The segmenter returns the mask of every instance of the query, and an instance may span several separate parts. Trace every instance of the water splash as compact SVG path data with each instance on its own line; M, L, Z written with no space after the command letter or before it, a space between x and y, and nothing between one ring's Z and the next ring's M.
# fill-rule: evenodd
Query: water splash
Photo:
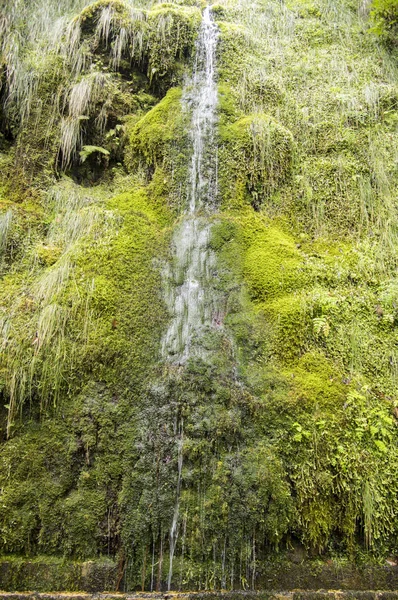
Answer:
M209 247L211 224L209 217L215 207L217 195L217 148L215 138L215 127L217 119L217 90L215 72L215 64L218 30L213 20L209 6L204 11L196 48L196 57L192 80L186 90L184 100L192 111L191 136L193 151L189 175L188 208L173 237L174 253L174 263L165 269L164 279L166 291L166 300L172 319L168 329L162 341L162 354L168 361L183 365L191 355L203 356L204 348L202 343L205 332L220 325L217 316L217 297L212 286L215 270L215 258Z

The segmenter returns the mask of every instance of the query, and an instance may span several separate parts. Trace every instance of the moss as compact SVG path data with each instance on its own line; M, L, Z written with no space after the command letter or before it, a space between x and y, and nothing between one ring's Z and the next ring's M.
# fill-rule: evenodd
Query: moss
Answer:
M131 171L144 164L148 179L152 179L150 186L149 193L153 201L157 202L159 210L168 205L174 209L181 209L184 205L185 198L181 191L186 181L188 166L186 160L186 153L188 146L188 139L187 114L183 109L180 88L172 88L161 101L137 122L134 117L127 125L127 140L125 158L125 163L128 170Z
M396 47L397 43L396 41L398 13L396 5L392 0L373 0L371 7L371 18L373 22L373 26L372 31L381 37L387 45L388 45L392 48Z
M125 3L121 0L97 0L91 4L83 9L79 16L79 21L83 22L87 20L92 20L97 14L101 10L108 7L112 8L115 12L125 16L128 14L127 7Z
M183 138L187 135L181 101L182 93L181 88L172 88L162 100L136 123L127 124L128 143L125 162L128 169L132 169L139 158L144 158L146 165L151 167L162 164L167 161L170 163L173 147L175 147L175 140L177 136Z
M40 244L36 249L37 255L39 260L46 266L50 266L56 263L60 256L62 252L61 248L55 246Z
M18 177L13 178L17 183L17 193L21 198L24 187L36 187L41 180L42 185L49 185L52 179L58 147L57 127L54 112L54 95L61 93L62 88L66 83L65 74L63 70L63 63L60 57L52 55L44 56L39 53L30 53L28 60L28 68L34 73L35 83L37 87L37 94L30 99L28 89L25 101L29 106L26 111L25 119L15 124L18 134L15 150L15 164L18 171Z
M312 325L308 312L307 304L305 295L297 293L289 296L285 296L272 300L261 306L261 309L272 324L274 337L273 342L274 354L285 361L296 361L308 346L308 338L311 331Z
M344 377L341 372L332 361L328 360L320 351L312 351L304 354L299 360L296 367L292 372L293 381L290 396L290 401L300 403L301 407L305 407L310 410L315 407L329 408L335 411L341 410L346 399L347 391L347 387L343 382Z
M115 382L116 374L113 370L113 361L118 358L120 367L124 361L123 371L128 375L131 364L135 364L133 372L136 380L143 376L148 364L149 355L157 352L158 332L164 318L163 306L159 296L160 284L159 275L153 270L152 261L155 256L161 256L164 246L164 239L153 209L145 203L145 194L139 191L111 199L109 206L119 211L123 221L123 225L118 235L109 243L99 244L94 248L84 245L79 252L78 265L85 277L94 277L96 294L93 299L93 308L101 314L101 320L95 330L87 357L102 380L107 372ZM117 328L113 330L111 326L113 318L118 322ZM150 329L148 326L148 314L152 314ZM95 367L95 357L103 356Z
M246 188L246 192L252 205L257 209L262 205L266 198L284 182L288 180L292 166L294 145L292 134L285 128L271 117L264 114L243 117L233 124L222 127L221 134L222 149L221 150L222 160L229 165L229 169L223 169L221 173L223 189L226 197L233 193L231 189L231 176Z
M361 220L361 205L357 202L347 202L347 198L353 199L361 196L360 188L361 176L366 175L366 167L357 160L342 152L338 156L329 157L318 156L306 161L304 168L309 187L306 192L310 194L314 213L313 222L315 227L322 229L322 223L330 223L332 227L348 229Z
M247 31L243 25L218 19L217 23L220 32L219 55L220 59L218 69L220 79L229 84L235 84L249 63L249 59L245 51L247 39L246 35Z
M241 116L241 111L238 109L236 99L231 88L229 84L223 83L218 84L218 109L221 119L221 124L225 124L229 123L234 122Z
M150 81L155 87L163 92L180 81L183 71L183 63L191 56L197 31L200 23L200 12L196 6L181 5L170 3L159 4L150 10L141 10L142 19L135 19L131 15L128 5L118 0L100 0L87 7L81 12L79 19L85 36L94 36L100 12L105 8L110 7L113 12L111 17L110 32L111 37L114 41L117 34L122 27L140 40L139 44L133 44L134 56L130 56L137 67L144 70ZM98 39L96 44L95 39L92 43L93 49L97 53ZM100 49L105 57L104 49ZM106 46L109 40L105 40Z
M43 428L37 427L30 432L3 446L1 455L2 467L2 491L1 528L4 550L11 552L33 552L37 551L38 533L41 538L42 547L50 551L56 547L59 534L57 527L58 510L51 510L72 484L73 476L72 462L77 449L75 440L65 426L47 421ZM45 533L46 528L52 531L53 539Z
M45 39L39 49L25 45L18 58L33 79L32 113L19 130L18 104L2 112L2 147L7 154L0 178L0 207L14 214L2 261L0 390L1 400L0 538L4 551L94 558L102 554L119 556L126 589L159 585L167 578L171 525L175 513L180 454L182 466L174 583L204 588L267 585L268 559L281 546L300 542L310 552L362 555L366 547L375 557L396 551L397 453L396 449L397 335L395 164L396 85L388 58L366 33L351 0L237 3L232 0L214 8L220 31L217 59L219 99L218 148L221 208L212 215L211 249L218 255L213 288L220 296L220 326L204 340L212 360L194 356L185 367L163 364L158 355L167 317L162 298L161 267L170 254L170 238L184 208L189 152L189 116L178 87L191 63L202 7L194 2L163 4L132 13L125 2L102 0L84 8L69 31L81 31L81 46L65 35L62 48ZM87 67L77 76L73 59L77 50L103 84L81 120L82 144L109 151L109 164L90 156L83 166L72 160L74 183L62 177L47 195L58 151L60 118L68 116L68 99L72 87L91 76ZM109 34L96 32L100 16L110 16ZM114 57L124 29L127 38L119 60ZM311 567L306 583L322 567Z
M263 301L273 297L287 294L303 287L308 281L303 260L292 238L279 229L268 224L260 218L255 216L243 223L245 228L244 232L248 246L245 254L244 265L244 275L253 298L258 301Z
M287 3L288 8L292 10L298 14L300 18L321 18L321 12L316 2L314 2L311 0L296 0Z
M42 555L29 560L12 556L4 557L0 564L0 574L3 586L8 590L18 592L20 597L30 598L32 593L20 594L21 589L32 589L43 592L81 592L97 592L116 589L117 568L114 562L108 559L103 559L85 562L69 561L51 556Z
M111 228L101 241L87 233L74 244L72 251L74 282L71 288L67 279L51 300L50 306L54 307L61 320L55 324L47 323L45 331L39 328L46 306L23 294L24 274L3 279L3 291L8 303L11 294L18 301L19 311L18 318L11 321L12 341L2 364L8 363L4 394L8 394L16 355L19 361L18 384L30 377L29 390L32 398L41 397L40 404L35 403L29 410L26 386L22 382L9 408L12 422L19 410L27 410L34 420L41 414L53 414L54 420L47 423L49 439L43 438L41 426L35 434L22 434L18 439L38 462L38 468L25 454L20 466L31 473L24 482L19 483L20 471L3 486L3 504L6 510L2 518L3 548L24 552L52 551L85 558L95 556L104 546L114 547L114 537L108 538L104 533L109 511L113 511L112 523L116 522L117 483L121 476L117 461L112 461L104 439L114 436L115 427L121 416L113 401L128 389L138 394L143 382L149 375L151 361L157 357L161 327L164 321L164 308L158 293L160 286L159 275L153 266L154 256L160 257L165 250L165 240L160 223L168 218L166 209L138 187L135 191L108 200L107 211L117 215L119 226ZM36 488L37 480L44 476L41 470L52 452L51 439L58 440L68 454L61 457L63 484L55 473L53 483ZM66 257L62 256L50 267L45 267L43 271L57 273ZM15 445L11 441L3 447L5 462ZM90 381L102 381L103 391L86 387ZM38 320L40 348L32 345ZM74 310L83 298L87 308L84 314ZM66 432L71 432L71 423L75 423L69 444L64 443ZM47 351L45 337L49 332L52 351ZM10 531L7 514L14 521L15 529ZM78 347L80 367L73 361ZM62 424L59 434L54 429L59 419ZM57 404L61 415L56 417L53 405ZM68 394L75 400L71 403L67 402ZM65 322L65 314L71 315L69 322ZM67 352L67 360L58 353ZM46 510L50 502L53 511Z
M181 6L166 3L157 5L147 14L151 32L149 40L150 56L148 70L150 78L162 78L171 72L178 71L178 62L192 54L195 39L201 19L200 12L196 7Z

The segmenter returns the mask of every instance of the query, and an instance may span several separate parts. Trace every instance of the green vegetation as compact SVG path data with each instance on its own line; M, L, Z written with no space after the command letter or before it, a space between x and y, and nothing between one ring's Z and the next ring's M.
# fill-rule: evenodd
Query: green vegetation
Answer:
M318 552L344 550L354 557L362 544L376 553L395 548L397 533L389 514L396 473L391 461L397 450L396 429L395 318L380 300L384 290L395 286L396 242L393 202L397 181L392 159L397 142L388 114L394 114L395 102L387 99L396 84L396 68L364 31L367 23L358 19L350 2L291 2L284 6L266 2L260 7L224 7L222 14L220 105L222 167L221 182L227 222L214 232L220 262L241 281L247 294L227 317L240 347L242 375L266 405L266 414L256 414L256 423L282 460L292 485L294 507L290 515L290 533ZM248 164L239 148L241 125L250 121L252 113L272 120L267 128L269 160L279 177L266 192L242 179L246 166L233 177L230 170L235 155L240 166ZM267 180L267 152L257 146L254 168L263 187ZM276 121L288 155L277 146L272 154L272 137ZM260 213L256 215L248 207L249 203ZM246 341L249 331L253 347ZM381 58L375 67L374 54Z
M379 35L392 47L397 46L398 42L398 7L395 0L372 0L371 16L375 24L374 27L374 31Z
M20 0L0 18L0 313L0 550L5 554L87 560L106 556L116 559L124 589L160 589L169 570L170 530L178 500L178 517L173 580L174 588L251 588L264 576L266 564L295 547L310 555L349 561L381 561L398 551L398 390L397 173L398 71L393 49L397 22L394 2L374 2L370 13L353 0L261 0L257 2L225 0L213 7L220 33L218 51L219 118L217 123L219 206L213 214L210 245L217 258L213 291L221 296L223 309L203 340L210 360L193 356L185 366L164 364L159 353L168 318L163 296L162 272L171 256L170 242L185 207L191 148L189 103L183 94L184 76L191 71L202 6L193 2L150 4L115 0L46 2L37 10ZM386 49L374 31L389 43Z

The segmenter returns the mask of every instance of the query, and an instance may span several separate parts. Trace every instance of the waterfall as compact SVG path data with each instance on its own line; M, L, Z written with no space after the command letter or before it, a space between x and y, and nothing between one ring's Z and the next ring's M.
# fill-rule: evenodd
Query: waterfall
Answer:
M173 238L174 254L173 264L165 269L164 278L167 305L172 316L171 322L162 342L162 355L168 361L182 366L191 355L203 355L203 347L201 343L203 335L208 329L220 326L217 308L217 295L212 287L212 280L215 270L215 258L209 247L211 228L211 214L215 207L217 192L217 150L215 140L215 126L217 118L217 88L215 78L215 60L218 32L208 6L204 11L196 48L196 56L192 79L184 92L184 100L192 113L191 129L192 157L189 172L189 180L187 208ZM168 577L168 591L171 587L174 557L178 534L178 526L183 459L183 431L181 422L178 443L178 471L175 507L169 536L170 540L170 561Z
M193 151L189 174L189 183L187 209L173 237L174 255L173 264L165 269L164 280L166 292L166 301L172 318L168 329L162 341L162 354L167 360L176 364L184 364L191 355L202 356L204 351L201 342L206 331L220 326L217 297L212 288L212 280L215 270L215 258L209 247L211 224L209 217L215 206L217 193L217 151L215 137L215 126L217 118L217 89L215 77L215 61L218 32L209 7L204 10L202 23L197 42L195 63L192 79L185 92L184 99L192 113L191 129L190 133Z

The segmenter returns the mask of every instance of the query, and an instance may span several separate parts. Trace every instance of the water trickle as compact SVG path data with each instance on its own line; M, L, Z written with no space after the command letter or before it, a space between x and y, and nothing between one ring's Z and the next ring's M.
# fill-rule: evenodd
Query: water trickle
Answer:
M192 80L186 88L183 100L192 114L191 128L192 158L190 166L187 209L173 237L174 255L173 263L165 269L164 280L166 301L172 317L169 327L162 341L162 354L167 361L182 365L191 355L201 356L204 352L203 337L207 330L220 325L216 320L218 301L212 282L215 272L215 258L209 246L211 229L211 214L215 208L217 192L217 149L215 139L215 127L217 116L217 88L215 78L215 60L218 31L212 17L210 9L205 8L196 48L196 56ZM183 431L181 422L178 443L178 470L175 506L169 535L170 543L170 560L168 578L168 591L172 587L173 563L178 534L179 515L183 460Z
M183 454L183 425L181 422L180 429L180 434L178 444L178 472L176 492L176 501L174 510L173 519L170 531L170 560L168 578L168 590L170 590L171 586L173 570L173 564L174 556L178 535L179 505L180 507L180 494L182 478Z
M212 286L215 270L215 258L209 247L211 224L210 216L215 207L217 194L217 150L215 138L215 126L217 118L217 89L215 75L215 62L218 31L208 6L204 11L201 29L198 37L193 77L185 92L184 100L192 112L191 137L193 151L189 174L189 182L187 210L173 237L174 253L173 263L165 269L164 278L166 293L166 300L172 319L168 329L162 341L162 354L168 361L183 365L191 355L201 356L205 352L202 342L205 332L220 325L217 314L219 314L217 297Z

